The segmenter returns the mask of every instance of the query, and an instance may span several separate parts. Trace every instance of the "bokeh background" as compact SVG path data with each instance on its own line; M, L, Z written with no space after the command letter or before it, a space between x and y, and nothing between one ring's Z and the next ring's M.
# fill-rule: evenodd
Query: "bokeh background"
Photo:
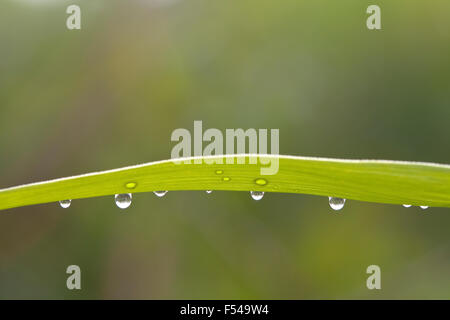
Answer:
M170 158L170 133L177 128L192 129L194 120L203 120L204 128L280 128L280 153L295 155L428 161L450 164L450 1L399 0L395 1L329 0L232 0L94 0L1 0L0 9L0 188L31 182ZM324 197L286 194L267 194L262 201L253 201L247 192L169 192L163 199L150 194L136 194L131 207L124 211L117 209L111 196L75 201L67 211L52 203L0 212L0 298L80 299L132 298L145 299L311 299L450 298L450 212L448 208L422 209L349 201L340 214L333 213ZM382 31L369 31L366 27L366 7L377 3L382 9ZM66 266L78 264L82 271L82 291L71 291L66 289ZM382 267L382 290L367 290L365 269L373 263ZM82 30L66 30L67 5L79 4L82 11Z

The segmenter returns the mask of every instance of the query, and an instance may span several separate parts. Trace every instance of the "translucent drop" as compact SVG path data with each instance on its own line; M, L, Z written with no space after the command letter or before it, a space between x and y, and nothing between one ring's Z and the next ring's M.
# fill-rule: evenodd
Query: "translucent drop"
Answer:
M408 208L412 206L408 204L403 204L403 207Z
M259 178L255 180L255 183L258 185L263 186L267 184L267 180L266 180L262 178Z
M212 190L207 190L206 193L210 194L211 192L212 194Z
M124 194L116 194L115 197L115 202L118 208L125 209L127 208L131 205L132 199L132 194L128 193Z
M420 208L424 210L428 208L428 206L420 206Z
M223 170L217 170L214 172L218 175L219 175L223 174Z
M255 200L261 200L263 198L264 194L264 192L258 191L251 191L250 193L252 198Z
M71 200L61 200L63 201L59 201L60 206L63 208L69 208L71 204Z
M128 189L132 189L136 188L137 184L138 183L132 182L128 182L130 183L126 183L125 187Z
M222 180L226 182L231 180L231 178L227 177L223 177Z
M168 191L154 191L154 194L158 196L158 197L162 197L167 194Z
M329 197L329 204L332 209L338 211L336 210L341 210L344 206L346 199L334 197Z

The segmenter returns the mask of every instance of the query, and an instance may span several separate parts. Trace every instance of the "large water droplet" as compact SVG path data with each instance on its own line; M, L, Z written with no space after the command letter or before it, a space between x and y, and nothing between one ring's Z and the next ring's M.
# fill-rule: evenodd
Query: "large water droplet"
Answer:
M206 193L210 194L211 192L212 194L212 190L207 190Z
M69 208L71 204L71 200L62 200L60 201L59 202L60 206L63 208Z
M424 210L429 208L427 207L429 206L420 206L420 208Z
M267 184L267 180L262 178L259 178L255 180L255 183L258 185L263 186Z
M258 191L251 191L250 193L252 198L255 200L261 200L263 198L264 194L264 192Z
M223 170L217 170L214 172L218 175L219 175L223 174Z
M158 196L158 197L162 197L167 194L168 191L154 191L154 194Z
M136 182L128 182L130 183L126 183L125 186L127 189L132 189L136 188L137 184Z
M115 202L118 208L125 209L127 208L131 205L132 199L132 194L128 193L124 194L116 194L115 197Z
M408 208L412 206L408 204L403 204L403 207Z
M342 209L344 206L346 199L334 197L329 197L329 204L332 209L337 211Z

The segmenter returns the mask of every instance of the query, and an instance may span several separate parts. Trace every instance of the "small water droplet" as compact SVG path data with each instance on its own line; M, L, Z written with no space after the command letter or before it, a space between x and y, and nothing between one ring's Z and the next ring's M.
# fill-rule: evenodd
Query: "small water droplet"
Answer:
M264 194L264 192L260 191L251 191L250 193L252 198L255 200L261 200L263 198Z
M206 193L210 194L211 192L212 194L212 190L207 190Z
M412 206L408 204L403 204L403 207L408 208Z
M127 189L132 189L136 188L137 184L138 183L132 182L128 182L130 183L126 183L125 186Z
M60 201L59 202L60 206L63 208L69 208L71 205L71 200L62 200Z
M223 170L217 170L214 172L218 175L219 175L223 174Z
M226 182L230 181L232 179L229 177L223 177L222 180Z
M127 208L131 205L132 199L132 194L130 193L126 193L124 194L116 194L115 197L115 202L118 208L125 209Z
M334 197L329 197L329 204L332 209L337 211L342 209L344 206L346 199Z
M166 195L168 191L154 191L154 194L158 196L158 197L162 197Z
M263 186L267 184L267 180L262 178L259 178L255 180L255 183L258 185Z
M420 208L424 210L429 208L427 207L429 206L420 206Z

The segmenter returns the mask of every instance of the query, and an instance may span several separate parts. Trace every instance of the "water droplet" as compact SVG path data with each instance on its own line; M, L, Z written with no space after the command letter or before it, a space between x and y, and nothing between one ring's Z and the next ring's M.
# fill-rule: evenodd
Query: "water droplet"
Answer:
M158 197L162 197L167 194L168 191L154 191L154 194L158 196Z
M420 206L420 208L424 210L428 208L428 206Z
M211 192L212 194L212 190L207 190L206 193L210 194Z
M228 177L223 177L222 180L226 182L230 181L232 179Z
M219 175L223 174L223 170L217 170L214 172L218 175Z
M336 210L341 210L344 206L346 199L334 197L329 197L329 204L332 209L338 211Z
M403 204L403 207L408 208L412 206L408 204Z
M132 199L132 194L128 193L124 194L116 194L115 197L115 202L118 207L122 209L126 209L127 208L131 205Z
M60 206L63 208L69 208L71 204L71 200L61 200L63 201L59 201Z
M136 188L137 184L138 183L132 182L128 182L130 183L126 183L125 186L127 189L132 189Z
M263 186L267 184L267 180L266 180L262 178L259 178L255 180L255 183L258 185Z
M264 192L260 191L251 191L250 193L252 198L255 200L261 200L263 198L264 194Z

